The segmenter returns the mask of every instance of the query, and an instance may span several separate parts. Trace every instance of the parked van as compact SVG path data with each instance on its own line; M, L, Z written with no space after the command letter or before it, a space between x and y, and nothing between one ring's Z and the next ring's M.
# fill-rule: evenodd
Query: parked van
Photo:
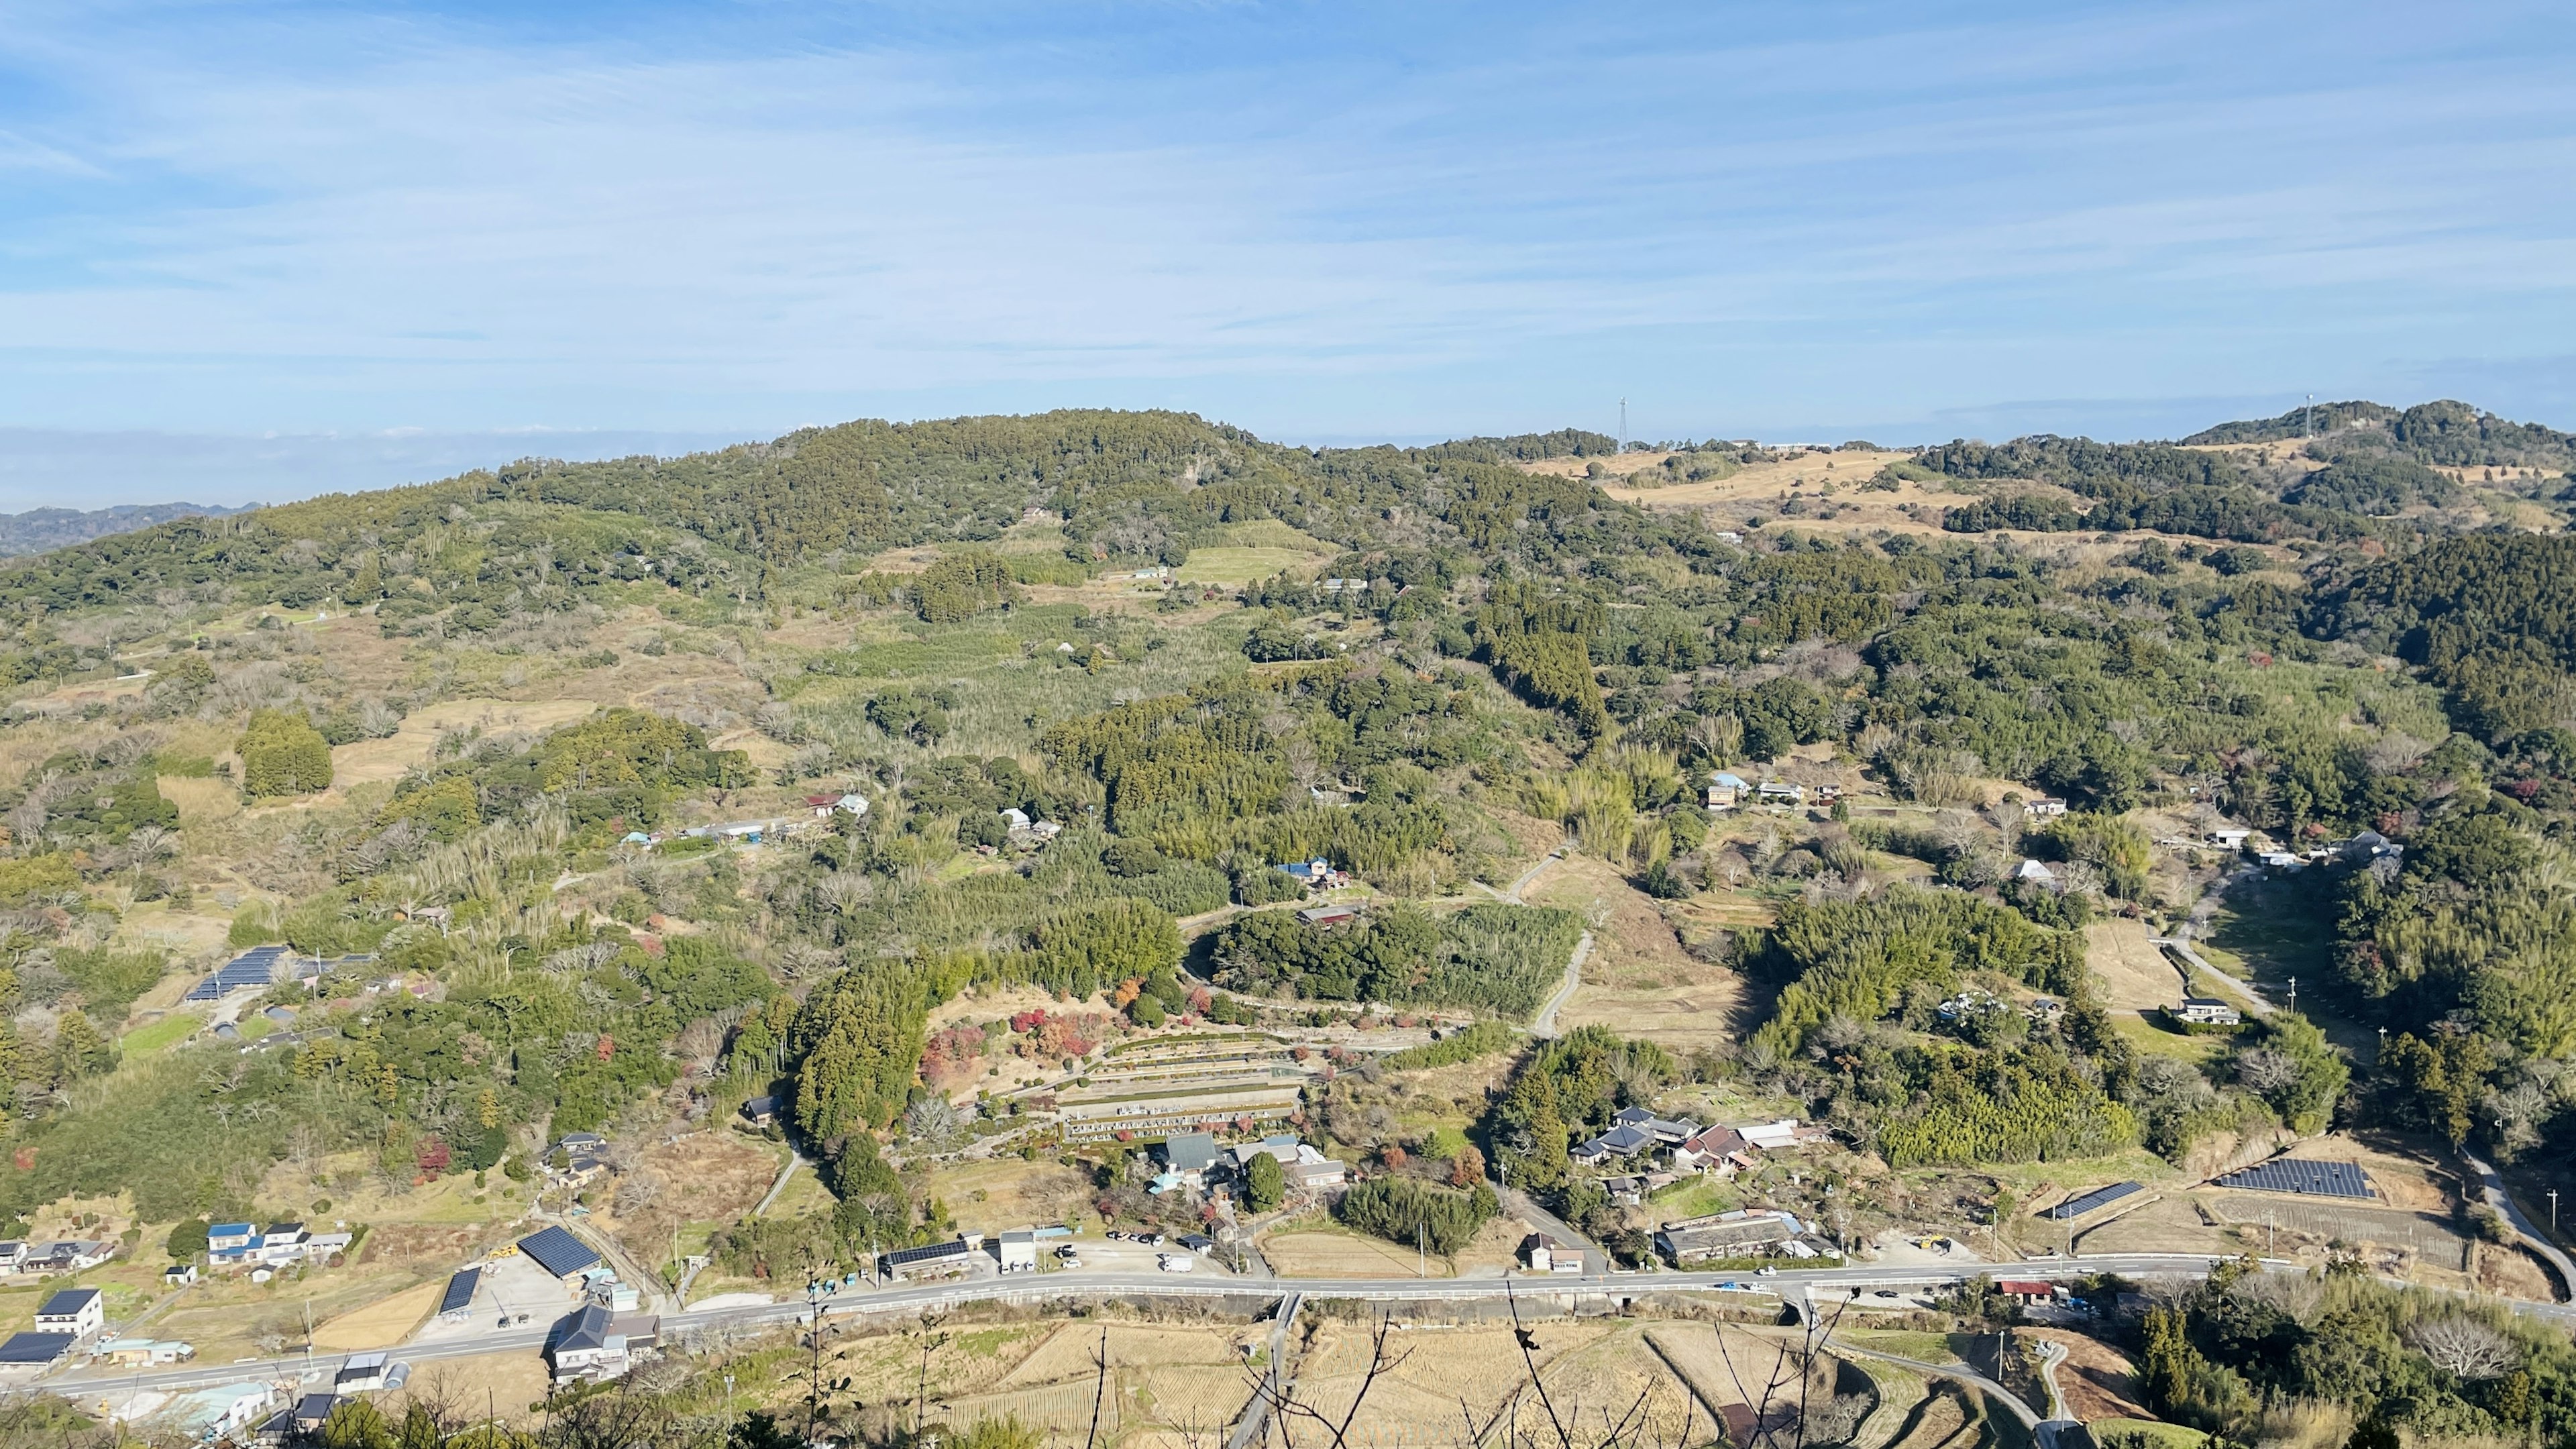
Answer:
M1191 1254L1185 1253L1163 1253L1158 1256L1158 1265L1161 1271L1179 1273L1188 1273L1194 1271L1196 1260Z

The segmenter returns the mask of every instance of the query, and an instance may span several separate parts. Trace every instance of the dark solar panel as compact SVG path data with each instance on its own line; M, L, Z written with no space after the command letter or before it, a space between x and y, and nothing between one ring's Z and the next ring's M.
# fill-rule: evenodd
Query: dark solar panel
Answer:
M2111 1185L2096 1189L2047 1210L2044 1215L2052 1219L2063 1220L2075 1218L2142 1190L2143 1184L2131 1181Z
M0 1346L0 1364L26 1365L31 1364L48 1364L63 1356L75 1341L74 1334L20 1332L12 1335Z
M205 979L188 994L187 1000L198 1001L219 1000L232 991L249 987L264 987L274 983L278 964L286 957L287 947L274 945L254 948L229 962Z
M599 1255L563 1229L551 1226L518 1241L518 1246L528 1257L558 1277L566 1277L600 1263Z
M963 1255L966 1250L961 1242L953 1240L943 1243L884 1252L879 1259L880 1269L892 1269L920 1262L931 1261Z
M441 1314L462 1311L470 1305L479 1284L480 1267L469 1267L453 1275L446 1286L439 1310Z
M2355 1163L2293 1159L2277 1159L2222 1176L2217 1183L2223 1187L2335 1197L2367 1199L2374 1196L2367 1174Z

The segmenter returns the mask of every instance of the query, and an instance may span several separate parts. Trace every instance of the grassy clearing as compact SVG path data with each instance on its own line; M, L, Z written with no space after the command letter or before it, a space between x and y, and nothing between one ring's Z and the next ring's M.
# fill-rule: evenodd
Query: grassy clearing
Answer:
M1105 710L1116 698L1178 693L1197 681L1249 669L1239 647L1246 622L1234 611L1198 626L1157 625L1091 615L1076 605L1045 605L953 626L879 624L881 635L835 655L833 676L807 675L782 681L782 694L792 699L802 722L822 737L884 757L912 763L955 754L1024 756L1046 723ZM887 686L935 684L955 693L950 734L929 748L887 734L865 719L865 704ZM1108 641L1116 657L1091 669L1071 665L1054 644ZM886 639L899 626L912 637Z
M1292 570L1319 567L1321 556L1293 549L1219 547L1193 550L1177 573L1182 582L1238 586Z
M159 1053L187 1039L204 1025L201 1019L191 1014L175 1013L130 1031L120 1039L120 1048L129 1057L143 1057Z
M1846 1332L1844 1336L1856 1346L1926 1363L1942 1364L1959 1361L1948 1336L1934 1332L1914 1330L1855 1329Z
M2093 1422L2086 1427L2102 1449L2196 1449L2209 1438L2203 1431L2184 1426L2148 1420L2128 1419L2112 1419Z

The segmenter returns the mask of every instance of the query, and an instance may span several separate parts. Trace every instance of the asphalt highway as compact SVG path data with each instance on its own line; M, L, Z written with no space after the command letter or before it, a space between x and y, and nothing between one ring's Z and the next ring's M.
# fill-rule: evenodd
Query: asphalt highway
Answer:
M1865 1265L1780 1271L1774 1275L1672 1272L1494 1278L1358 1279L1255 1279L1227 1275L1207 1265L1192 1273L1075 1271L845 1290L821 1300L827 1318L937 1312L976 1302L1036 1302L1097 1297L1224 1298L1345 1298L1388 1304L1499 1300L1508 1294L1541 1302L1577 1295L1637 1298L1683 1292L1741 1291L1776 1298L1814 1289L1832 1294L1943 1289L1976 1275L2064 1280L2105 1272L2131 1277L2202 1276L2223 1257L2185 1254L2134 1254L1951 1265ZM339 1369L347 1354L314 1354L142 1370L83 1367L60 1370L35 1385L74 1399L132 1389L185 1389L246 1380L311 1376L317 1388ZM663 1314L659 1329L666 1341L717 1330L756 1330L806 1322L813 1311L801 1300ZM414 1365L501 1352L536 1352L544 1346L551 1323L394 1349L396 1360ZM2542 1305L2516 1305L2568 1321L2576 1312ZM2295 1265L2267 1259L2267 1265L2286 1269Z

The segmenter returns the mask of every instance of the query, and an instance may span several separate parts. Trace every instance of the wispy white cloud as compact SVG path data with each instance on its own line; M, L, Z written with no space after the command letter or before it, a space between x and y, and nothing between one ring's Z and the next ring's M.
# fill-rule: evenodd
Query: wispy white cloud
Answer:
M247 429L409 425L480 430L531 422L766 431L844 413L1083 402L1178 403L1292 434L1423 433L1558 420L1572 404L1630 391L1689 431L1739 431L1757 419L1904 417L2084 384L2102 398L2264 395L2324 377L2365 386L2419 375L2423 359L2543 354L2566 331L2576 211L2561 185L2576 137L2565 42L2534 6L2460 6L2439 43L2398 52L2369 38L2408 18L2402 5L2168 5L1438 10L1342 13L1261 5L944 12L647 11L542 33L494 16L178 8L39 12L0 41L0 61L56 78L42 101L0 108L0 169L51 156L45 194L0 203L0 421Z

